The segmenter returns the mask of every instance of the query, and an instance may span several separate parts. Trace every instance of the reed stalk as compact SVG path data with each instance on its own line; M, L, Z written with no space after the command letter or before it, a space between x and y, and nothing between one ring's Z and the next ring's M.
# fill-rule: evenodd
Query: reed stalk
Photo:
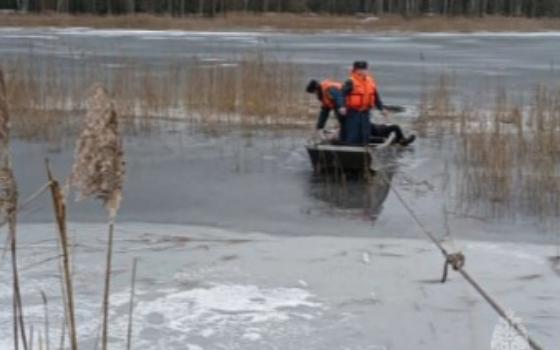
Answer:
M66 296L65 301L68 304L66 309L69 323L69 334L71 349L78 350L78 340L75 316L74 293L71 271L70 262L69 244L66 221L66 205L64 195L58 181L54 177L47 159L46 164L47 175L50 184L55 220L57 226L59 242L62 252L63 281Z
M12 267L13 301L13 314L14 348L17 350L19 347L18 332L21 336L22 344L24 350L28 349L22 302L17 259L17 221L18 193L17 184L12 170L10 152L10 115L6 85L3 72L0 68L0 215L8 224Z
M133 319L134 303L135 292L136 278L137 263L138 259L134 257L133 261L132 272L131 283L131 287L129 303L128 321L127 336L126 349L131 350L132 342Z
M50 338L49 334L50 332L48 304L48 300L47 295L43 292L45 291L41 291L41 297L43 302L44 314L44 322L45 346L45 350L50 350ZM39 341L39 345L42 349L42 339L40 339Z
M108 235L107 251L106 256L106 265L103 297L102 314L103 320L102 325L102 337L101 342L102 346L102 350L107 350L108 346L108 325L110 288L111 277L112 255L113 244L114 230L114 221L111 217L109 224Z
M29 342L28 340L29 346L29 350L33 350L34 340L34 330L33 325L30 325L29 336Z
M60 341L59 345L59 349L65 349L66 332L67 326L67 319L66 314L65 312L65 316L62 320L60 329L61 329Z
M11 237L11 244L10 242L11 250L12 264L13 286L13 306L14 316L13 320L14 324L14 341L16 350L19 348L18 335L18 331L21 336L22 344L24 350L28 349L24 318L20 284L19 281L19 276L17 260L17 253L15 212L10 214L9 225L9 234Z

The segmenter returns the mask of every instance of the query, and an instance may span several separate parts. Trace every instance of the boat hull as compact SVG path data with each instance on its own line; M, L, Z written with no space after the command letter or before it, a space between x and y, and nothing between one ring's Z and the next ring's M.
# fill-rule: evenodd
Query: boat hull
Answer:
M313 168L317 171L334 171L338 170L349 171L370 171L372 164L372 158L367 147L349 146L321 145L309 145L306 146Z
M343 171L362 172L373 171L375 164L373 164L373 158L378 158L372 156L374 152L378 152L393 145L396 135L392 132L387 138L371 139L369 144L365 146L355 146L335 144L329 141L309 142L306 146L307 151L314 169L319 172L328 171Z

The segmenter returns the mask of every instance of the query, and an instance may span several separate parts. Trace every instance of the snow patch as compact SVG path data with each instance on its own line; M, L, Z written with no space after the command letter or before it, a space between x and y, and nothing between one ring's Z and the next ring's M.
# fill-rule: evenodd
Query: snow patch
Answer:
M257 341L261 339L262 338L260 334L252 332L248 332L250 333L246 333L241 337L244 339L252 341Z
M284 322L294 318L314 319L324 307L319 301L314 300L314 296L304 289L296 288L264 288L254 285L235 285L216 284L208 288L197 288L189 290L167 290L163 296L152 300L139 301L135 310L135 314L139 319L150 320L149 315L158 314L165 315L164 319L157 322L151 322L147 327L159 327L183 333L192 332L207 338L219 333L238 329L242 337L254 340L261 336L254 331L246 332L248 325L262 326L267 323Z
M187 344L187 350L203 350L203 348L202 347L195 344Z

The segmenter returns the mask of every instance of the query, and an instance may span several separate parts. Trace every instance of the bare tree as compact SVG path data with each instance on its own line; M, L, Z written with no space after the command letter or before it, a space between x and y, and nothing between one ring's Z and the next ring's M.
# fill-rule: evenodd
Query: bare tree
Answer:
M377 15L382 15L384 10L383 5L383 0L375 0L376 2L376 9L375 11Z
M213 0L74 0L3 0L12 3L17 11L42 11L55 10L59 12L84 13L135 13L137 10L150 13L159 13L162 9L165 13L183 16L189 13L197 13L201 16L205 15L214 16L219 13L224 15L229 11L255 12L259 13L273 11L299 12L303 11L326 12L333 14L347 14L357 12L374 13L378 15L389 14L400 14L404 16L416 16L428 13L433 13L445 16L454 15L479 16L490 15L538 17L560 17L560 0L344 0Z
M136 9L135 0L128 0L127 3L127 12L130 13L135 13ZM94 1L93 1L94 3L96 2Z

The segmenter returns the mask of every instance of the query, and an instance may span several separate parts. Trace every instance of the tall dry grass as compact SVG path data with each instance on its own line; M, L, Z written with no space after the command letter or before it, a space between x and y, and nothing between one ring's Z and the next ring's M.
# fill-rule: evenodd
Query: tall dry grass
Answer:
M450 78L445 75L434 88L423 97L420 107L420 116L417 122L417 128L426 134L434 136L451 135L456 141L458 147L455 155L456 171L455 191L457 204L461 209L496 216L513 216L522 213L542 218L554 218L560 216L560 134L560 89L554 89L540 85L535 87L529 96L520 97L509 94L501 85L491 92L494 97L494 102L487 110L476 110L467 103L461 106L459 92L456 87L449 84Z
M3 72L0 68L0 175L0 223L8 222L8 239L11 257L12 277L12 291L13 335L14 347L18 350L20 337L24 350L28 350L28 340L26 335L25 320L23 312L23 304L22 300L18 266L17 227L18 189L16 180L12 168L10 148L10 129L11 117L8 94Z
M6 89L15 117L13 127L16 137L32 139L59 140L77 133L85 112L84 93L93 83L100 81L113 93L115 108L125 132L137 133L148 132L158 128L167 120L181 120L205 123L237 123L247 125L297 125L310 120L307 101L302 90L302 72L293 64L264 58L259 52L243 56L239 60L226 62L209 62L198 59L170 64L165 69L124 60L111 69L98 62L70 68L24 60L4 61L7 70Z
M187 68L184 93L185 109L199 115L202 119L211 120L225 116L228 120L251 124L264 124L271 125L300 123L306 115L307 107L303 102L303 93L301 75L301 71L293 64L267 60L260 53L244 57L240 62L230 64L210 65L198 61Z
M39 15L33 14L10 14L0 15L0 21L4 26L31 27L35 26L44 27L82 27L105 28L148 29L164 30L169 29L214 31L233 30L296 31L312 32L325 30L382 31L390 31L394 30L427 32L450 31L456 32L491 31L533 31L556 30L560 29L558 20L551 18L528 18L495 16L475 17L464 17L428 16L409 18L404 18L398 15L384 15L378 18L372 17L340 15L336 16L304 13L300 14L281 13L249 14L231 12L224 16L217 16L213 18L202 18L197 16L175 17L161 15L143 14L112 16L80 15L72 15L51 13Z
M456 88L455 83L455 77L448 73L441 73L434 85L429 86L424 84L421 90L421 94L419 104L419 114L417 118L414 122L414 126L417 132L423 136L436 135L440 136L446 133L454 131L457 124L457 109L452 98L456 97L454 92Z

